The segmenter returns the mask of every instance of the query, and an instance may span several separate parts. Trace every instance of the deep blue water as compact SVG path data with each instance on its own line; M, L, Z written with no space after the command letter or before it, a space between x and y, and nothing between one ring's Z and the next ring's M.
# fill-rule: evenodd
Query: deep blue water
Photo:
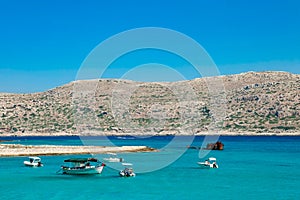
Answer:
M203 158L199 158L199 151L186 148L191 138L187 137L176 137L176 141L172 136L160 137L137 138L131 137L90 137L86 138L70 137L34 137L0 138L0 140L13 140L5 143L37 144L76 145L87 145L91 144L104 145L112 144L117 145L146 145L160 149L160 152L144 153L123 153L117 155L134 164L134 169L138 172L135 178L124 178L118 177L118 170L122 168L119 163L108 164L101 175L87 176L72 176L56 174L62 164L64 159L72 157L83 157L83 155L55 156L40 156L45 166L41 168L31 168L23 166L24 157L0 158L0 189L1 199L128 199L202 199L206 198L215 199L300 199L300 137L250 136L219 137L225 145L224 151L204 151L209 154ZM199 160L204 160L208 157L216 157L219 165L219 169L200 169L197 164ZM196 137L192 145L201 147L204 137ZM107 155L92 155L101 159Z

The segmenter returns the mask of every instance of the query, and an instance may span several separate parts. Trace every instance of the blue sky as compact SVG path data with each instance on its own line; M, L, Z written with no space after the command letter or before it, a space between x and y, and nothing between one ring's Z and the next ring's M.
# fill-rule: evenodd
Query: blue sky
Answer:
M204 47L216 64L221 74L234 74L249 71L264 71L268 70L285 71L300 74L300 1L290 1L196 1L156 0L146 1L137 0L117 1L63 1L49 0L41 1L35 0L19 1L13 0L9 1L3 0L0 4L0 92L11 92L22 93L43 91L67 83L76 79L76 74L86 56L102 41L116 34L129 29L144 27L162 27L175 30L185 34L194 39ZM106 74L106 78L117 78L116 71L112 70ZM198 76L191 72L186 76L189 80ZM160 62L150 58L144 62ZM185 67L178 62L176 68ZM130 69L130 63L122 67ZM165 59L173 59L167 55Z

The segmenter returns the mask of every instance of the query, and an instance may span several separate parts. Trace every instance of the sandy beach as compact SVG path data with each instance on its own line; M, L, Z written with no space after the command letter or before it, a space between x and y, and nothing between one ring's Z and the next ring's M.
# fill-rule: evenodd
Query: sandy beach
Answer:
M112 147L102 146L73 146L51 145L31 145L9 144L0 144L0 157L26 156L51 155L56 155L79 154L104 154L110 152L114 153L127 152L146 152L157 151L151 147L143 146L122 146L118 147L116 146Z

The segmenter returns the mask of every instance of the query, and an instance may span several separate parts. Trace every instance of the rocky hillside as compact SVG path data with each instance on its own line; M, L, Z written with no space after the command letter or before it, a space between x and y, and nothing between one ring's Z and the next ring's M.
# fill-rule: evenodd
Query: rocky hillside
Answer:
M280 132L300 132L300 75L283 72L250 72L244 74L206 78L170 83L144 83L122 80L99 80L77 81L42 93L26 94L12 94L0 93L0 133L40 133L50 133L63 132L71 134L76 134L82 131L87 131L102 133L115 133L122 134L138 132L148 132L163 133L191 131L194 133L203 132L217 128L231 132L269 132L278 133Z

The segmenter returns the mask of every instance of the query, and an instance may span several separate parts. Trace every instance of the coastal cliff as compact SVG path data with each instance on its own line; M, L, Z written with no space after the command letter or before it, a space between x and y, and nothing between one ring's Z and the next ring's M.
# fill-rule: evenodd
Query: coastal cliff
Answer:
M29 94L14 94L0 93L0 136L5 134L22 135L48 135L61 133L65 135L77 135L83 130L89 130L89 134L111 134L118 135L151 133L152 134L162 134L169 133L182 134L186 127L195 134L207 133L214 119L215 111L210 99L218 99L218 95L225 97L225 101L221 104L225 110L223 119L217 122L218 126L224 133L251 133L255 134L264 133L270 133L287 134L300 132L300 75L283 72L249 72L243 74L196 79L188 81L156 83L144 83L125 80L106 79L77 81L55 88L45 92ZM223 90L218 93L211 94L211 89L207 84L210 79L221 82ZM77 88L86 87L94 89L89 94L85 94L83 90ZM194 95L190 96L186 95L187 90L192 90ZM189 117L182 117L183 110ZM178 100L178 95L184 98Z

